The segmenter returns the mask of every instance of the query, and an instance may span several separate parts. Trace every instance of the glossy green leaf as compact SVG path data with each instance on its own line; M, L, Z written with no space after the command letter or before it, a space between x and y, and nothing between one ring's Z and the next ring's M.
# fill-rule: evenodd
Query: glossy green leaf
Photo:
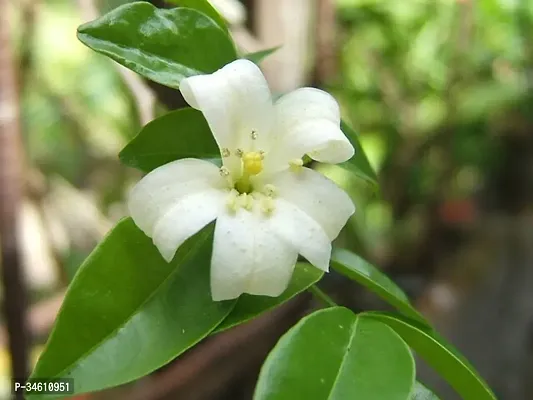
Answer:
M406 294L380 270L362 258L349 251L344 249L337 248L333 250L331 259L332 267L344 276L356 281L378 295L406 315L419 321L427 325L425 318L412 306Z
M309 287L321 279L323 272L307 263L298 263L296 267L288 287L281 296L277 297L242 295L238 300L236 305L232 311L220 325L215 330L216 333L226 330L232 327L248 321L262 314L291 299L298 294L304 291Z
M343 121L341 123L341 129L355 148L355 155L348 161L338 164L337 165L353 173L357 176L370 183L374 188L378 188L378 179L376 174L369 162L369 161L359 141L358 134Z
M410 400L440 400L438 396L434 394L431 390L426 387L421 383L417 381L414 386L413 391L411 394Z
M303 319L282 337L268 356L261 370L254 397L255 400L291 400L298 399L331 400L359 399L370 400L407 400L414 384L415 367L412 355L406 344L387 325L377 322L369 323L370 319L362 319L346 308L336 307L315 312Z
M171 161L187 157L200 158L215 158L220 157L220 152L207 123L201 112L191 108L186 108L170 112L148 123L141 131L119 154L120 160L127 165L148 172Z
M380 312L370 312L361 314L361 318L373 319L388 325L398 333L410 347L414 350L450 384L464 400L495 400L496 398L488 386L466 359L432 329L406 317Z
M146 2L137 2L119 7L98 19L78 27L78 38L86 45L96 51L106 55L143 76L154 81L177 89L181 80L186 77L213 72L237 58L233 43L226 32L217 25L212 19L197 11L189 8L159 9Z
M46 347L31 377L37 378L74 377L75 393L93 391L125 383L147 374L165 364L195 344L210 333L229 313L235 302L213 302L210 294L209 271L213 226L209 226L182 245L171 263L166 263L159 254L152 241L136 227L131 219L125 219L118 224L93 252L80 268L69 288Z
M206 0L167 0L167 3L175 5L179 7L185 7L194 9L206 15L212 19L221 28L228 33L228 28L226 23L223 18L211 4Z
M280 48L279 46L271 48L252 53L249 53L244 56L244 58L249 60L257 64L259 64L262 60L276 51Z

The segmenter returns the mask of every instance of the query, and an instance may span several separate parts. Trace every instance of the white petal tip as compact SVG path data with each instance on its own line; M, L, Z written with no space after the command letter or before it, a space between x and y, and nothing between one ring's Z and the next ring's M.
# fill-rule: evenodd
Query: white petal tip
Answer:
M221 301L233 300L239 297L240 295L241 294L229 293L220 293L212 292L212 300L216 302Z
M330 263L329 256L327 260L314 260L314 262L311 262L315 267L325 272L329 272L329 261Z
M177 251L177 249L171 250L166 249L162 249L159 247L154 243L155 244L164 260L168 263L170 263L173 259Z

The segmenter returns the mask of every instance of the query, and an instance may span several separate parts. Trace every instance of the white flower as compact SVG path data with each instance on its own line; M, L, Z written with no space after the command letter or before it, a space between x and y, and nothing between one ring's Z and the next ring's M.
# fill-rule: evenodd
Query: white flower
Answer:
M266 80L258 67L248 60L236 60L212 74L190 77L181 82L180 89L187 103L204 114L219 147L224 166L220 168L207 161L189 158L171 162L152 171L135 186L129 198L129 209L136 224L151 238L166 261L170 262L181 244L216 218L211 270L211 291L214 300L233 299L243 293L278 296L287 288L299 253L320 270L328 271L332 242L354 211L354 205L347 194L324 176L303 166L302 157L306 154L318 161L329 163L342 163L353 156L355 150L340 129L340 116L338 104L329 94L314 88L302 88L288 94L273 102Z

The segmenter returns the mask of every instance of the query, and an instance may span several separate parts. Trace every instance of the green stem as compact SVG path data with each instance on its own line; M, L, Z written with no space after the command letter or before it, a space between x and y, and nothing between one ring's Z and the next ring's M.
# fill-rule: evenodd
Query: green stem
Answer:
M235 187L236 190L240 193L249 193L252 191L252 187L250 179L250 175L245 172L247 171L244 171L240 179L236 182Z
M311 285L308 289L311 293L323 303L327 307L337 307L338 305L335 301L319 288L315 285Z

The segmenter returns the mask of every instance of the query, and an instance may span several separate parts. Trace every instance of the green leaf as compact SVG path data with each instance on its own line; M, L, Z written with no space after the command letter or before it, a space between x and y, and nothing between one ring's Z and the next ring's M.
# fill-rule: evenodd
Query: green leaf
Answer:
M399 334L404 340L411 347L451 385L464 400L496 400L495 395L469 362L456 350L442 338L432 329L415 321L399 315L377 312L369 312L361 314L362 318L372 319L387 324Z
M303 319L282 337L268 356L261 370L255 393L254 400L292 400L296 399L331 400L357 399L372 400L404 400L408 398L414 384L415 368L413 357L405 343L387 326L378 322L370 323L368 318L361 318L346 308L336 307L316 312Z
M323 272L307 263L298 263L296 267L288 287L280 297L254 296L245 294L239 297L236 305L232 311L220 325L216 329L214 333L220 332L250 320L279 305L286 302L318 281L323 276Z
M120 160L127 165L148 172L171 161L187 157L202 158L215 158L220 157L220 152L207 123L201 112L191 108L186 108L173 111L148 123L140 132L119 154Z
M417 381L414 386L413 391L411 394L410 400L440 400L431 390L426 387L421 383Z
M167 3L175 5L179 7L185 7L189 8L194 9L206 15L212 19L216 24L226 32L229 32L227 25L224 19L212 5L206 0L167 0Z
M378 188L378 179L375 172L371 166L367 157L359 141L358 134L343 121L341 123L341 129L355 148L355 155L348 161L338 164L337 165L353 173L357 176L368 182L376 189Z
M360 257L349 251L344 249L337 248L333 250L331 259L332 267L344 276L356 281L378 295L383 299L395 307L404 314L419 321L425 325L429 325L421 314L411 305L407 296L401 289L382 272L377 268Z
M262 60L276 51L281 47L277 46L275 47L263 50L257 52L249 53L245 55L244 54L244 58L249 60L255 63L255 64L259 64Z
M147 78L170 87L177 88L182 79L194 75L212 73L237 58L233 43L226 32L219 27L212 19L195 10L187 8L159 9L147 2L137 2L119 7L98 19L78 27L78 38L86 45L96 51L108 56L119 63Z
M209 274L213 226L209 226L182 245L171 263L165 263L150 239L135 226L132 220L128 218L120 222L99 245L80 268L69 288L44 352L41 356L33 373L32 378L52 378L57 377L74 378L75 393L93 391L125 383L145 375L162 366L207 336L229 313L235 302L213 302L210 295Z

